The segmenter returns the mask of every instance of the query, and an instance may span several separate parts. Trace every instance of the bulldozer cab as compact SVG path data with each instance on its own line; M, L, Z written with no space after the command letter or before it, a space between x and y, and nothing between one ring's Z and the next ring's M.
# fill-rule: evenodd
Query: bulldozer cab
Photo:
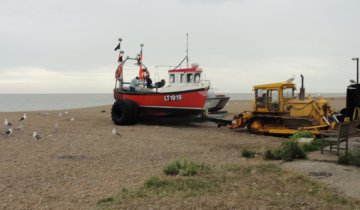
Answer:
M275 83L262 85L258 85L254 86L255 97L255 101L254 112L260 112L281 113L286 112L286 107L284 106L289 99L294 98L295 85L293 83L289 82L286 82L282 83Z

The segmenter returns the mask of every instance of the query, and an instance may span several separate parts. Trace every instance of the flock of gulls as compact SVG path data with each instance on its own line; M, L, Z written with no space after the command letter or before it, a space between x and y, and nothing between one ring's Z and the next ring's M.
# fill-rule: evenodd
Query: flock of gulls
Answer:
M21 118L20 118L16 124L15 123L11 123L6 117L4 120L4 132L1 134L4 136L9 136L13 135L14 132L17 131L23 130L23 123L27 118L27 116L25 112ZM45 137L39 134L35 129L32 134L32 138L36 140L39 140ZM58 122L55 122L53 130L55 134L56 133L59 131L59 126ZM62 117L63 115L67 115L70 113L67 111L63 113L59 112L58 117ZM49 114L47 113L38 113L41 115L46 116ZM70 121L74 121L74 118L72 117L68 119Z
M26 113L24 113L22 117L15 123L10 122L6 117L4 120L4 132L1 134L6 137L13 135L14 132L19 131L24 129L23 123L28 118ZM32 138L35 140L39 140L44 138L44 135L40 135L36 129L32 133ZM55 122L53 128L53 132L57 134L59 130L59 126L58 122ZM60 119L64 116L68 116L70 112L66 111L65 112L61 112L57 115ZM110 133L114 136L121 136L121 135L114 127ZM47 112L40 112L39 114L43 116L46 116L50 114ZM65 119L68 121L75 121L74 117L69 118L69 117ZM102 111L100 112L104 112L106 111ZM53 135L48 135L51 136Z
M20 130L24 127L21 125L20 125L15 128L11 127L14 125L11 123L5 118L4 122L4 126L7 128L5 132L4 131L3 135L8 136L12 135L14 129L15 130ZM27 117L26 112L23 116L23 117L20 118L19 122L22 121L24 121Z

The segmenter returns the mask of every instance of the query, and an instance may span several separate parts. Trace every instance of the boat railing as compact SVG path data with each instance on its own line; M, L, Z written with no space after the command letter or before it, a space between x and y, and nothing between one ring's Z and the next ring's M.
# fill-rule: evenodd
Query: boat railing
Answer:
M152 88L154 89L148 88L146 86L146 82L141 80L140 80L137 85L135 89L135 93L138 92L157 92L158 90L158 88ZM130 82L124 82L120 80L117 81L119 85L114 89L114 91L119 92L124 92L122 91L128 92L130 89Z

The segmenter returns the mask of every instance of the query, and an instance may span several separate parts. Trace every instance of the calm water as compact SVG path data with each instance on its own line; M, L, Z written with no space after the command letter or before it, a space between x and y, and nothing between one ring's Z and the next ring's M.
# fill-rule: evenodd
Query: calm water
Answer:
M49 110L53 110L68 109L90 107L96 106L113 104L114 100L112 93L107 94L0 94L0 112L28 111ZM230 96L232 100L248 100L254 98L254 93L226 93L226 95ZM322 93L321 96L328 97L345 97L345 93ZM312 96L319 96L319 93L313 93Z
M0 112L26 111L49 110L69 109L74 108L80 108L96 106L112 104L114 100L112 93L107 94L0 94Z

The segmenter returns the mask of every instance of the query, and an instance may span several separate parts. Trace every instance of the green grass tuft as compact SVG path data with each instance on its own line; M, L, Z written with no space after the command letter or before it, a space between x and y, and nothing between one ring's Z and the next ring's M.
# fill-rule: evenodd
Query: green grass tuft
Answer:
M144 183L144 187L149 188L159 188L165 186L166 186L167 183L161 180L160 179L159 177L155 176L148 178Z
M202 171L207 170L210 168L204 164L196 164L192 162L188 161L184 159L180 159L175 161L174 161L164 167L163 172L167 175L173 175L188 176L192 176L201 172Z
M286 139L288 140L284 140L279 148L274 150L266 149L263 154L263 159L266 160L280 160L291 161L295 159L306 159L306 155L303 149L296 140Z
M245 150L244 148L241 152L241 156L245 158L254 158L256 153L255 152L245 148Z
M288 138L290 138L292 140L296 140L300 138L315 138L315 135L309 132L305 131L300 131L298 132L297 132Z
M112 197L108 197L106 198L100 199L97 203L98 206L102 206L104 207L112 204L114 200L114 198Z
M265 150L263 154L263 159L266 160L274 160L274 156L272 150L268 148L266 149Z
M305 159L306 157L306 155L303 149L301 148L296 140L292 140L290 139L282 142L281 149L281 156L282 160L289 161L291 161L295 159Z
M315 139L310 143L304 143L302 146L302 147L304 151L305 152L309 152L319 150L321 149L321 139Z

